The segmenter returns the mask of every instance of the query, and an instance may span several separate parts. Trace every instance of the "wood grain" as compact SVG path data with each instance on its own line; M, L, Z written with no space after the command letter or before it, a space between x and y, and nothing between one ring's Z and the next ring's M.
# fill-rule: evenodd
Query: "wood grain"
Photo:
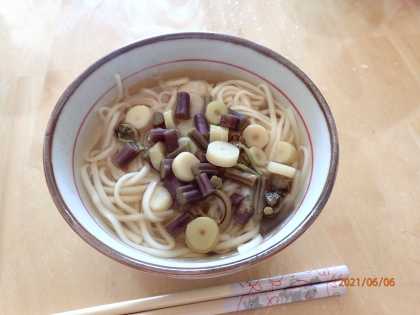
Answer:
M243 312L238 314L380 314L417 314L420 307L420 213L418 209L420 202L420 6L420 0L344 1L322 0L312 2L288 1L201 1L195 0L151 1L108 1L98 0L56 1L2 0L0 6L0 202L0 314L46 314L134 299L342 264L348 265L352 277L395 278L395 287L352 287L346 296ZM240 36L264 45L287 57L310 76L326 98L336 120L340 143L340 166L336 184L329 202L318 219L301 238L277 255L254 267L226 277L196 281L162 278L130 269L100 254L80 239L63 220L51 199L44 178L42 159L43 137L50 113L67 85L83 70L103 55L125 44L151 36L177 31L214 31Z

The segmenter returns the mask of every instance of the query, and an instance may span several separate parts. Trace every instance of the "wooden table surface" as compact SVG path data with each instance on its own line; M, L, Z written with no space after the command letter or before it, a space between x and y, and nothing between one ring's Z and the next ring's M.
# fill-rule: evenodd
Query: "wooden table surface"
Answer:
M420 304L420 6L420 0L344 1L329 0L309 1L214 1L180 0L165 1L59 0L32 1L26 0L0 0L0 300L0 314L48 314L92 306L325 267L346 264L354 278L394 278L395 286L368 287L354 286L343 296L240 312L236 314L419 314ZM320 216L304 235L286 249L260 264L232 275L199 281L164 278L147 274L122 265L101 254L86 243L66 224L52 201L45 183L42 156L44 133L51 112L62 92L75 77L98 58L123 45L151 36L179 31L215 31L239 36L262 44L285 56L307 73L324 95L336 120L340 143L340 161L338 177L331 197Z

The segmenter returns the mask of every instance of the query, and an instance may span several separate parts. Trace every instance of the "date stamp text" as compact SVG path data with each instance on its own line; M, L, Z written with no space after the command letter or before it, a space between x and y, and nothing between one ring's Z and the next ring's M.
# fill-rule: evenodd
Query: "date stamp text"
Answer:
M394 278L386 278L382 277L380 278L375 278L365 277L363 278L342 278L341 277L339 286L354 287L365 287L363 286L370 287L379 287L383 286L386 287L391 287L395 286L395 282Z

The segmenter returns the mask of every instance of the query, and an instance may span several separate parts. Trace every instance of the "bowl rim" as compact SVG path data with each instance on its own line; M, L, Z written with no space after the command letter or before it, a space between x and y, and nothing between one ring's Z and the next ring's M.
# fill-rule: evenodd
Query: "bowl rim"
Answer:
M51 114L46 130L44 138L43 155L44 173L49 191L54 202L60 213L73 230L86 242L101 253L127 266L146 272L157 275L175 277L204 278L218 276L235 272L252 266L265 260L289 246L303 234L320 214L331 194L336 178L338 170L339 152L338 132L329 106L319 90L306 74L290 61L281 55L266 47L244 38L226 34L210 32L183 32L156 36L136 41L113 51L104 56L92 64L78 76L65 90L57 102ZM315 205L304 220L285 238L266 250L248 258L244 258L237 261L210 268L206 267L200 268L184 268L161 266L155 264L137 260L118 251L101 242L84 227L76 218L68 207L58 188L54 175L52 159L52 142L59 116L71 96L87 77L107 62L127 52L137 48L159 42L180 39L205 39L223 41L248 48L274 60L289 70L303 82L317 102L324 116L329 133L331 149L331 160L325 184Z

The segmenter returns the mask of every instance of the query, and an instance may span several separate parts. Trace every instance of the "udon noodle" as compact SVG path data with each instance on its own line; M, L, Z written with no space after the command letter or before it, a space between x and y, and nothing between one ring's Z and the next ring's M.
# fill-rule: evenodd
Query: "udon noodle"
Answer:
M264 83L256 85L240 80L230 80L214 84L201 80L191 80L185 77L161 81L157 88L142 88L132 96L123 86L120 77L116 75L118 95L112 104L99 108L97 112L102 124L93 140L84 154L85 163L81 170L82 181L93 203L106 223L125 244L142 252L158 257L166 258L181 257L200 257L208 254L199 253L192 250L186 245L184 232L174 239L164 227L180 213L174 208L157 212L151 210L150 203L151 197L157 186L163 185L160 175L150 162L139 155L124 171L113 164L112 158L124 145L114 137L115 127L120 121L124 121L128 109L139 104L146 105L154 111L163 112L174 108L178 91L184 91L190 94L192 103L203 103L205 95L210 95L212 99L224 103L228 108L245 116L250 120L251 124L260 125L266 130L269 137L268 143L263 149L268 161L272 161L276 153L276 144L280 141L291 143L298 151L297 157L288 165L297 169L289 191L284 200L293 203L304 182L309 169L309 149L301 145L301 134L291 107L285 107L274 98L268 85ZM244 226L231 218L226 228L220 232L216 245L212 248L211 253L223 254L240 249L246 243L247 251L261 244L263 238L259 235L260 221L249 220ZM194 204L189 211L197 217L204 216L213 218L216 222L220 222L222 205L219 197L204 206L200 203ZM252 196L252 189L231 179L225 179L221 188L229 197L234 193ZM192 119L180 122L177 127L182 137L193 125ZM139 141L148 144L148 132L139 132ZM268 172L262 167L263 174Z

